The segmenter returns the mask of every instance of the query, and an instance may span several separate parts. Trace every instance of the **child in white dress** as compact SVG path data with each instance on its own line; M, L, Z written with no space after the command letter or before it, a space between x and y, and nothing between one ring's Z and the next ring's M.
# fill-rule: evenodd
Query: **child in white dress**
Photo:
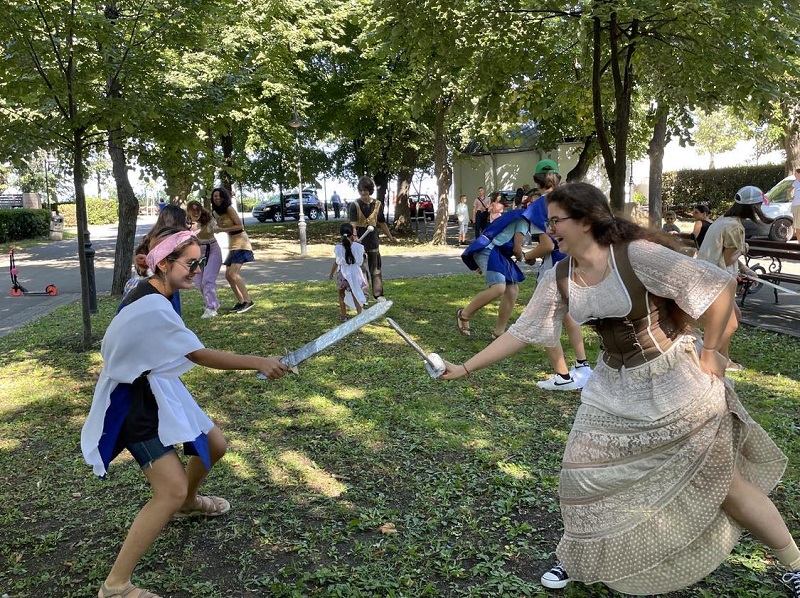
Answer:
M347 319L347 307L360 313L367 299L364 291L367 287L367 282L362 269L365 252L363 245L359 243L354 234L353 227L348 223L343 223L340 227L341 242L334 247L334 253L335 259L328 278L333 279L335 274L338 288L339 319L343 321Z

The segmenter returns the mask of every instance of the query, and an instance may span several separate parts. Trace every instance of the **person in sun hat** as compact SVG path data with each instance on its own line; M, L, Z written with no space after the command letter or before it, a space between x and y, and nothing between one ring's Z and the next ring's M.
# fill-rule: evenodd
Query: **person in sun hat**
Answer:
M765 196L760 188L753 186L746 186L739 189L734 196L734 202L726 212L709 226L702 244L697 253L697 258L712 263L725 270L735 279L739 273L750 275L756 275L744 262L742 257L747 254L747 245L745 241L745 229L743 223L746 219L767 224L774 220L766 216L760 208ZM721 344L720 353L728 358L730 340L737 328L741 315L738 305L734 304L734 309ZM734 371L744 369L738 362L729 361L727 369Z

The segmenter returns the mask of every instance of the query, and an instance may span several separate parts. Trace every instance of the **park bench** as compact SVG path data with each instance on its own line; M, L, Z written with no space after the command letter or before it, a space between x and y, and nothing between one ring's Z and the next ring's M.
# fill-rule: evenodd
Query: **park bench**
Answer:
M22 194L0 194L0 209L23 208L23 198Z
M745 259L748 267L758 270L763 270L763 264L750 264L754 260L767 262L766 270L757 272L759 277L774 284L788 283L789 284L800 285L800 274L794 274L783 270L784 262L800 263L800 243L792 242L783 242L748 239L748 254ZM742 305L749 289L746 285L741 298ZM777 289L773 289L776 305L779 301Z

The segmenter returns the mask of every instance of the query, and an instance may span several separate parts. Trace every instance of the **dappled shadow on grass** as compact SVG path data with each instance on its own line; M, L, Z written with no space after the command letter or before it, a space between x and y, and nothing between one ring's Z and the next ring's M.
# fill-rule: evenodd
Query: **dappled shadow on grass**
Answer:
M301 375L263 383L248 372L219 372L195 368L183 377L188 387L230 440L230 451L210 476L205 490L231 499L233 510L223 519L179 521L168 526L135 574L135 581L169 596L236 596L251 592L280 596L338 593L342 595L500 595L538 595L538 575L548 566L560 532L556 487L562 449L578 402L578 393L543 393L534 382L549 375L545 354L533 347L462 382L431 381L415 353L384 323L372 324L301 366ZM94 389L87 373L99 365L97 354L69 355L60 341L25 331L2 346L17 351L3 366L18 360L30 393L14 392L15 405L0 410L0 437L7 439L0 450L0 497L6 509L0 516L0 589L14 595L40 595L48 582L64 593L87 595L96 591L132 518L149 495L144 478L127 456L113 463L108 481L95 480L81 459L76 443ZM335 292L327 283L300 283L252 288L257 304L249 313L201 320L202 302L197 292L184 293L184 319L208 346L216 349L273 354L296 348L337 324ZM487 345L496 307L474 317L472 338L458 335L452 314L483 286L478 277L458 276L392 282L392 316L425 348L458 363ZM745 595L753 583L722 568L711 585ZM742 395L754 396L772 383L761 377L748 381L736 374ZM569 596L598 596L603 592L574 585ZM115 305L103 301L101 318L109 319ZM596 337L586 335L592 356L597 354ZM786 477L796 487L796 470Z

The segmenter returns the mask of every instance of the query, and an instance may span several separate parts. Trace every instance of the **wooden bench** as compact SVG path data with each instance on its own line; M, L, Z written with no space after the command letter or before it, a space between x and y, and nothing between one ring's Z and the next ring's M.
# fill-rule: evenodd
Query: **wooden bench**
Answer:
M759 277L774 284L788 283L789 284L800 285L800 274L794 274L783 271L784 261L800 263L800 243L783 242L749 239L748 243L749 247L748 254L745 259L748 267L757 271ZM750 289L746 284L740 302L743 306L746 295ZM767 261L766 270L762 264L750 264L754 260ZM773 289L776 304L779 303L778 289Z

